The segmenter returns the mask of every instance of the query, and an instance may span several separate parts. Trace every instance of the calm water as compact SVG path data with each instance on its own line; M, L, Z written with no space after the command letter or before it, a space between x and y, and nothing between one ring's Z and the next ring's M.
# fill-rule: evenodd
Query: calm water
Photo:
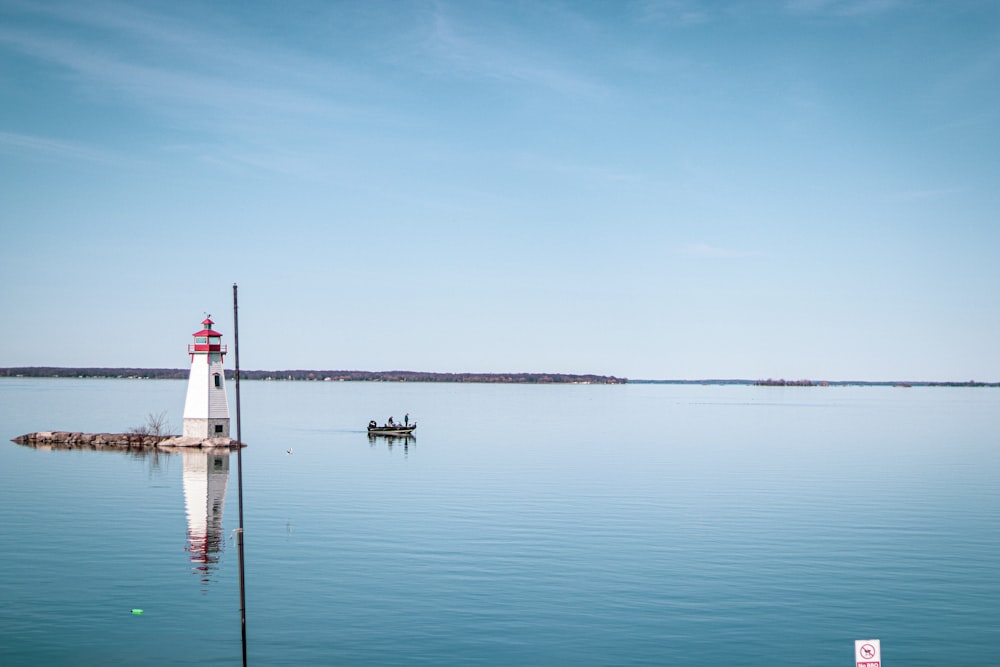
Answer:
M572 386L245 382L243 391L244 485L248 637L251 664L428 665L853 665L854 639L881 638L885 665L1000 665L1000 391L995 389L781 388L658 385ZM132 456L108 452L42 451L0 441L0 665L237 665L241 661L237 550L230 533L237 526L236 457L195 455ZM35 430L122 431L163 410L178 431L186 386L183 381L0 379L0 434L4 439ZM419 421L418 438L408 443L369 440L363 429L369 419L400 418L406 410Z

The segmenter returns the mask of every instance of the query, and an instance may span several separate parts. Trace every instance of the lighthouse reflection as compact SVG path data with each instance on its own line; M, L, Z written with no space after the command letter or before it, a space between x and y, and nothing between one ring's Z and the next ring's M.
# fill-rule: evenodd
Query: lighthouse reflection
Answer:
M203 450L195 452L183 452L183 483L188 526L186 549L193 565L192 572L199 575L202 583L207 585L213 572L217 567L225 542L222 536L223 510L230 466L230 453L226 450Z

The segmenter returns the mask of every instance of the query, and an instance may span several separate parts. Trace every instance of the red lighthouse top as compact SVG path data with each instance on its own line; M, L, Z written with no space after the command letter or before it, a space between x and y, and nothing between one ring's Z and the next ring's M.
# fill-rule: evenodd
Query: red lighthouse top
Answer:
M189 346L189 354L199 353L214 352L224 354L226 353L226 347L221 345L221 338L222 334L212 329L214 323L209 317L202 321L203 329L194 333L194 344Z

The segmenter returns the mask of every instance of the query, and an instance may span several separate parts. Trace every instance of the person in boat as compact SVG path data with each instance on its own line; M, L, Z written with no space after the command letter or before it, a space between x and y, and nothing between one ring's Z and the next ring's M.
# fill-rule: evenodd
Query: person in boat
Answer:
M409 415L407 412L404 416L404 426L408 426L409 419Z
M387 426L394 426L395 424L392 416L390 416L387 422Z

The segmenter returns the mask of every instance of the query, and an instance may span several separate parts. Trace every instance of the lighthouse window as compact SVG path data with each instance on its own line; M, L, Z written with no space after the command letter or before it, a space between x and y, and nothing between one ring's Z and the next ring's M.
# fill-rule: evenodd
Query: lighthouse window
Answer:
M214 427L216 433L222 433L223 431L223 425L217 423Z
M195 343L198 344L206 344L207 342L207 337L203 336L198 336L200 337L195 337Z
M221 376L218 374L214 374L214 384L216 388L220 388L221 386Z

